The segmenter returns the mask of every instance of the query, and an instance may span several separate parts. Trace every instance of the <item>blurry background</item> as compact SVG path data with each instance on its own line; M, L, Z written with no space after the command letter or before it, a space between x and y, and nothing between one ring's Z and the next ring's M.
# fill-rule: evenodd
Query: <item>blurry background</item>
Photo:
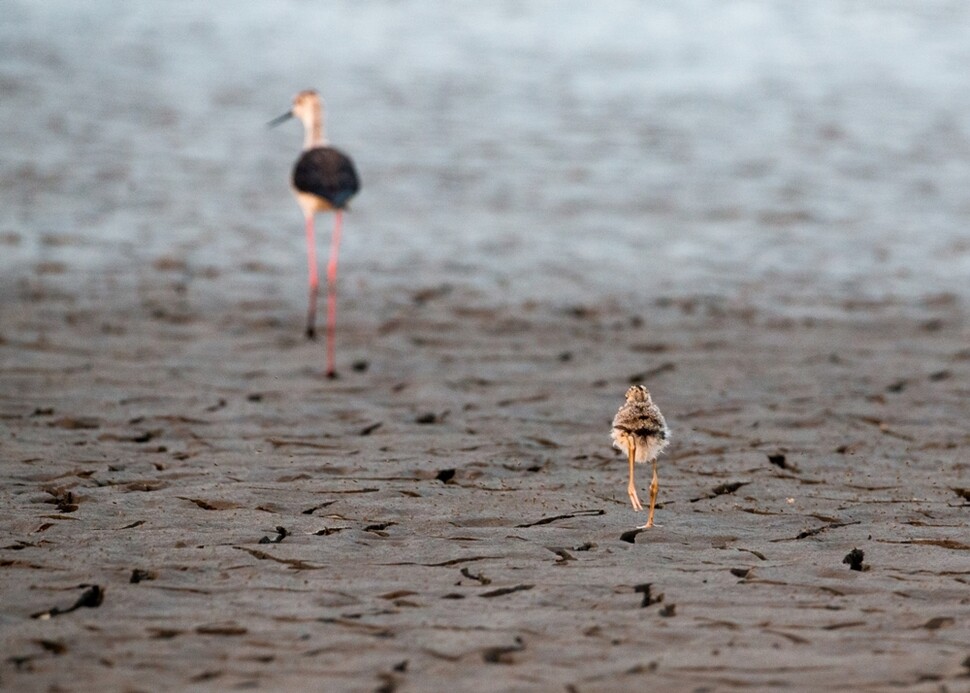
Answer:
M68 291L98 297L135 287L145 274L172 267L206 282L203 293L219 302L227 274L263 268L265 290L277 291L302 314L305 265L301 219L286 182L303 137L296 122L268 132L264 122L287 109L295 91L316 87L326 99L329 140L355 157L364 185L346 227L342 275L351 290L366 290L378 281L405 288L416 279L471 284L499 296L582 301L589 291L650 299L662 293L745 295L745 300L817 314L848 300L968 292L970 272L970 40L970 6L961 2L798 2L688 1L406 2L140 3L6 0L0 19L0 289L4 294L50 288L70 275Z

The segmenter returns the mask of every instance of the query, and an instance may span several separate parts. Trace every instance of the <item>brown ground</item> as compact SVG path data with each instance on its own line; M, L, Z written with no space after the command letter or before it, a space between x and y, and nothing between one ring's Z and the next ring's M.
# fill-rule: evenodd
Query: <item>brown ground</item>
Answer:
M220 688L308 689L325 682L350 690L572 689L586 691L657 685L673 690L738 688L964 690L969 637L966 511L967 333L953 304L911 306L906 317L794 322L726 301L685 297L659 301L640 314L607 299L570 310L546 304L498 304L460 286L431 288L397 301L376 297L346 309L342 359L361 361L333 383L322 378L321 347L298 340L298 324L277 325L275 307L206 299L206 316L187 297L195 293L158 270L140 305L76 306L50 287L23 295L6 315L3 334L4 450L0 589L4 595L2 684L13 689L178 689L197 681ZM608 448L608 422L628 382L648 381L676 436L661 464L660 527L638 533L625 493L624 460ZM103 603L46 620L36 614L72 606L89 584L103 588ZM860 572L842 560L855 548L865 552ZM169 291L170 309L151 307Z
M226 18L193 3L174 13L55 2L15 4L0 32L11 52L1 71L5 152L0 178L0 688L11 690L222 690L479 691L970 690L970 432L970 335L961 93L968 70L938 73L923 83L891 60L899 54L959 67L944 48L966 44L951 16L915 17L886 53L849 16L808 13L791 42L846 31L869 61L836 42L795 71L737 54L652 45L643 84L623 8L591 17L577 4L443 11L435 3L329 3L319 12L345 15L347 30L312 44L316 64L345 61L321 78L288 51L294 39L328 32L285 3ZM299 140L296 130L260 131L293 91L325 80L340 142L357 157L365 188L347 222L342 268L337 381L324 379L323 345L300 338L304 306L302 226L284 181ZM648 384L674 435L660 466L659 527L643 532L626 496L625 459L610 448L609 424L630 382ZM617 51L595 37L611 15ZM528 24L572 39L534 42ZM735 84L716 71L723 59L730 74L757 73ZM767 23L784 35L790 18L768 13ZM637 483L645 498L650 470L641 466ZM352 26L384 38L355 41Z

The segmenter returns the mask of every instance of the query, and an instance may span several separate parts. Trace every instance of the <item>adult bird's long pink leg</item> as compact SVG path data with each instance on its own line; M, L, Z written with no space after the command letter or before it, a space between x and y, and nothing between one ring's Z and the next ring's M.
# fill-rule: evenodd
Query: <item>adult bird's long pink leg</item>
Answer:
M309 305L307 317L306 334L307 338L315 339L315 326L316 304L319 283L314 232L314 219L312 214L306 216L306 234L309 284Z
M644 527L648 528L653 526L653 521L656 497L657 497L659 486L659 482L657 472L657 461L653 460L653 475L650 487L650 497L648 519Z
M342 227L342 212L338 209L335 213L335 219L327 271L328 291L327 357L327 377L336 377L335 359L336 302L337 298L336 281L337 276L338 256Z
M631 442L628 449L629 465L629 477L628 492L634 511L641 511L643 508L636 491L634 476L634 469L636 449L636 444Z

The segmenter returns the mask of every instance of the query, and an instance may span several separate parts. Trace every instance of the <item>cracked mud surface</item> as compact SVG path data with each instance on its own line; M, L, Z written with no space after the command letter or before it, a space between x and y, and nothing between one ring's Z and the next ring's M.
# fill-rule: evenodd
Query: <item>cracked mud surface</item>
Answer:
M735 137L754 85L721 92L701 79L681 98L657 86L620 98L601 85L593 103L581 100L584 72L550 45L523 46L488 23L508 20L487 8L440 40L454 51L447 70L406 51L387 74L368 71L391 47L349 46L345 76L328 78L335 140L356 156L366 188L345 226L337 350L340 379L324 379L323 345L302 340L304 266L300 220L284 181L299 135L256 132L311 75L276 95L250 81L263 70L277 78L294 67L286 54L256 67L230 61L191 78L176 47L204 38L223 54L245 43L247 21L220 25L209 9L166 21L108 9L89 10L117 38L90 47L77 37L54 46L46 31L83 15L47 16L20 4L9 20L20 36L3 74L13 104L36 109L30 126L2 117L16 137L5 161L0 252L0 685L11 690L158 689L515 690L606 691L644 686L667 690L961 690L970 676L970 541L967 537L970 345L967 313L965 215L951 191L964 190L965 169L948 165L955 106L944 82L899 96L920 115L887 131L862 123L879 91L860 81L814 76L834 97L803 102L796 77L753 117L762 125L793 117L792 143ZM626 496L626 462L609 444L609 424L630 382L647 382L673 433L661 462L657 527L642 531ZM463 39L481 35L513 44L494 60L523 68L462 99L448 91L457 81L482 77ZM531 80L548 84L567 67L578 77L520 110ZM80 103L78 92L100 80L149 85ZM593 65L607 77L629 77L621 49L596 55ZM267 56L297 12L289 5L279 18L268 16ZM938 228L915 248L907 240L932 206ZM389 5L386 21L336 3L359 21L414 22ZM559 31L581 33L584 11L570 4Z

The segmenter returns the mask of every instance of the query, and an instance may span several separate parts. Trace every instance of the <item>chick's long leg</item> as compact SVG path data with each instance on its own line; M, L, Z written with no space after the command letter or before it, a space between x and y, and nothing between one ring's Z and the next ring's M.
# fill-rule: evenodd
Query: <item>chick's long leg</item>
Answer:
M636 449L636 443L632 441L628 445L629 469L629 475L628 494L635 511L641 511L643 507L638 497L636 490L634 478L634 469Z
M650 489L649 510L647 522L644 527L648 528L653 526L653 520L655 507L655 503L659 488L659 483L657 471L657 462L655 458L653 461L653 474Z

